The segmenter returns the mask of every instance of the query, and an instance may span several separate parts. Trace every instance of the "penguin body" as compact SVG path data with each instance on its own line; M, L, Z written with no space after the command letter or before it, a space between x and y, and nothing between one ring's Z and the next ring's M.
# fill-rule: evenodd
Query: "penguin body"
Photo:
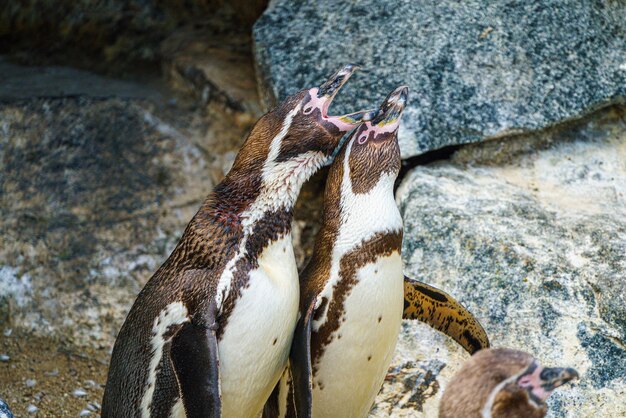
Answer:
M439 412L439 418L455 418L461 416L469 418L541 418L546 416L547 412L546 400L553 390L566 383L579 377L575 369L567 368L545 368L534 358L528 354L517 350L499 348L480 351L470 358L448 384L442 397Z
M404 303L402 298L404 278L400 254L402 239L402 220L393 196L393 185L400 167L400 153L396 135L400 113L404 107L407 91L404 87L387 98L388 108L384 108L381 116L360 125L349 138L331 167L326 186L323 223L316 241L313 256L301 275L301 318L296 329L289 368L265 410L266 416L295 416L295 404L299 411L312 410L314 416L362 416L367 413L386 374L400 330Z
M320 87L295 93L258 121L237 156L230 172L211 194L189 224L174 251L141 291L129 313L114 346L102 407L102 417L208 417L219 416L254 417L259 413L286 364L298 312L299 293L298 278L291 240L292 209L303 182L328 161L343 134L354 127L362 113L337 117L327 115L328 106L339 89L355 70L355 66L346 66Z
M383 381L392 358L401 325L403 308L403 274L400 254L402 239L402 220L391 195L395 176L385 173L369 192L352 195L354 206L347 207L343 214L347 227L341 227L337 238L330 277L318 297L319 305L312 323L313 334L311 338L312 369L313 373L312 388L314 416L329 416L358 417L366 415ZM321 305L325 300L329 300L325 313ZM352 193L349 186L344 189L344 193ZM350 174L344 170L344 181ZM350 154L352 143L345 150ZM351 234L356 228L360 234ZM349 169L347 162L343 170Z
M290 357L290 364L267 404L263 414L267 417L283 416L296 417L363 417L367 415L382 384L393 355L403 318L420 319L456 338L470 351L488 345L487 336L473 316L452 298L437 289L404 277L401 256L402 220L394 198L393 188L401 163L397 135L400 117L406 102L408 90L403 86L391 93L372 120L363 122L352 134L331 166L326 186L323 223L317 238L312 258L301 275L301 318L297 325ZM469 325L475 326L464 341L461 334L468 330Z

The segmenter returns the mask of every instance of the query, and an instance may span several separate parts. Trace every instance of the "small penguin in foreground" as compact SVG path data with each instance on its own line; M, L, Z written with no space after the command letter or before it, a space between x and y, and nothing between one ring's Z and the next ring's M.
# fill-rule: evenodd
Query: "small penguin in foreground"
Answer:
M469 312L448 295L432 287L404 277L401 256L403 229L402 219L394 198L393 188L401 163L397 134L401 115L407 102L408 88L400 87L388 95L378 112L355 129L332 164L326 185L322 226L317 237L312 258L300 276L301 295L300 316L295 333L288 367L264 409L264 417L288 416L293 417L366 417L386 375L397 341L403 317L422 320L454 337L470 352L488 346L487 334Z
M114 346L102 407L102 417L254 417L259 414L286 365L298 314L299 292L298 276L291 240L292 210L302 184L322 166L328 164L344 133L357 126L365 112L342 116L329 116L327 112L333 98L355 70L357 66L347 65L319 87L300 91L290 96L256 123L235 159L232 169L210 195L188 225L173 252L140 292L123 325Z
M447 385L440 404L439 418L538 418L545 417L547 413L546 400L553 390L579 377L577 371L571 368L544 368L530 355L521 351L501 348L480 350L469 359Z

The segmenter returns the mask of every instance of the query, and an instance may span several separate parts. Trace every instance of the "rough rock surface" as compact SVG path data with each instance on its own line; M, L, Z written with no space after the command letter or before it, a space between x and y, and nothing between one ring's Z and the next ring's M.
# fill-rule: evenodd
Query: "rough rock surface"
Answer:
M251 40L249 34L216 34L208 30L186 28L177 32L164 41L161 48L164 59L163 65L164 71L171 85L178 90L197 97L202 103L218 102L235 111L244 111L256 120L262 114L259 101L253 61L250 52Z
M400 136L403 156L407 157L449 145L476 142L513 133L525 132L547 127L561 121L580 117L598 108L624 99L626 91L626 9L620 1L602 0L590 2L552 0L546 1L416 1L408 0L382 3L374 0L352 1L309 0L303 1L275 0L255 24L254 37L258 70L265 100L269 103L327 75L346 62L363 63L367 73L356 75L336 101L338 111L376 106L387 93L401 83L411 87L411 103L404 116Z
M223 105L204 104L199 108L183 108L146 87L104 78L82 71L56 67L47 82L35 83L29 91L24 80L43 79L52 73L43 67L36 75L24 70L19 78L19 67L13 67L13 76L0 90L0 320L4 327L60 337L78 344L110 345L138 291L175 245L183 229L203 200L228 169L250 123L251 117L239 117L240 113L222 112Z
M215 26L215 22L219 20L219 29L232 32L234 28L249 27L264 8L267 0L161 0L157 1L132 0L29 0L19 2L5 1L0 9L0 53L9 54L23 62L33 65L69 64L106 73L138 73L144 75L151 70L148 66L161 60L161 42L182 25Z
M532 353L546 365L575 367L582 374L579 382L556 391L549 400L551 417L613 417L626 415L626 108L611 108L585 120L538 134L498 140L462 148L448 161L415 168L404 180L396 195L405 222L404 257L408 274L446 290L463 302L483 323L494 346L514 347ZM468 355L451 341L421 324L405 323L388 381L379 395L372 416L427 416L436 416L437 404L446 384Z

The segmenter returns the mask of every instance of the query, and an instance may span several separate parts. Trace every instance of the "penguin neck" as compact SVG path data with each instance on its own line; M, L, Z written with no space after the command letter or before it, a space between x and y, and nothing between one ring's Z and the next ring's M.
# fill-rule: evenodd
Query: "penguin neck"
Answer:
M253 172L245 172L245 168L232 170L223 182L237 184L237 186L228 188L233 191L219 197L224 201L219 205L229 209L238 205L241 219L244 229L252 228L254 223L269 213L287 212L291 213L303 184L322 166L328 162L329 157L321 152L310 151L291 158L285 161L278 161L274 159L268 159L259 171ZM223 204L230 201L236 204ZM284 220L291 223L291 218Z
M260 207L283 207L291 209L295 204L300 191L303 185L319 168L328 163L330 158L321 152L314 151L311 151L298 155L286 161L279 162L275 161L269 162L264 165L262 175L262 183L259 195L255 203Z

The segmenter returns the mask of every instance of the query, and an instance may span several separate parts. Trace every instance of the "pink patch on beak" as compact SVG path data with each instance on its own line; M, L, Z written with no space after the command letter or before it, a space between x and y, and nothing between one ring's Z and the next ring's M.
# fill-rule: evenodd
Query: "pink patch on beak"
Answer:
M367 141L370 136L371 132L374 132L374 139L377 135L387 133L392 133L399 128L400 121L399 117L397 121L381 126L377 125L372 125L372 123L368 121L364 122L366 129L362 132L357 140L358 144L363 144Z
M320 110L322 117L327 117L327 112L330 105L330 100L325 96L320 97L316 96L319 90L317 87L309 89L309 95L311 99L305 106L303 109L303 114L307 115L311 113L316 109Z
M547 391L542 387L542 383L544 383L540 377L544 367L538 366L532 374L523 376L517 381L518 385L523 388L530 389L531 393L536 397L542 401L545 401L551 393L551 391Z

